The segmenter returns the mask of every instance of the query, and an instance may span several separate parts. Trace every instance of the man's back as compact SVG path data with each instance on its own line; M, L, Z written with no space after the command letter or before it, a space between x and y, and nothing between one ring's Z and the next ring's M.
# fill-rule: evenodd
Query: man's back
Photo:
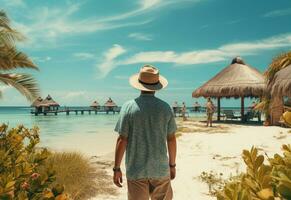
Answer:
M167 150L167 145L166 141L168 136L176 131L176 126L173 114L169 105L165 102L155 97L154 94L142 94L141 96L124 104L122 108L120 119L116 126L116 131L128 138L128 143L126 151L127 178L130 179L153 178L159 178L169 176Z

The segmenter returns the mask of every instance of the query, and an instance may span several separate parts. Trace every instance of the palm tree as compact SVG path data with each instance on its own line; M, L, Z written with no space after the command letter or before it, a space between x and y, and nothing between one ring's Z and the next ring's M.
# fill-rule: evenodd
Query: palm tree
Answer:
M4 11L0 10L0 82L3 84L14 87L16 89L22 94L30 101L34 100L35 98L39 96L39 91L38 86L35 80L32 76L28 74L18 73L11 73L10 71L14 69L21 68L29 68L33 69L38 70L37 66L33 63L27 55L17 50L15 43L19 41L23 41L25 39L23 35L17 31L11 28L9 19ZM1 90L0 92L0 96L2 96Z

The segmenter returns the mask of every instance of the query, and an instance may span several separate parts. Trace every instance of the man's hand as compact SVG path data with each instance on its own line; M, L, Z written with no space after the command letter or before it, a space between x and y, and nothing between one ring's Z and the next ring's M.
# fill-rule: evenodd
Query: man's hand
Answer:
M122 181L123 183L122 178L122 172L120 171L115 171L113 177L113 181L116 186L121 187L122 187Z
M174 167L170 167L170 177L172 181L176 176L176 168Z

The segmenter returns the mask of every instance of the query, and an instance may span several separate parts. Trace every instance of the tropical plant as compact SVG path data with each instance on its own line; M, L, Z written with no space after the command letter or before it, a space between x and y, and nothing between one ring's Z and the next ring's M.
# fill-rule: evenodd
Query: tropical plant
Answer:
M52 154L48 150L35 147L39 142L38 128L34 128L30 130L23 126L19 126L15 128L9 129L7 125L1 125L0 130L0 199L5 200L64 200L68 199L67 195L63 193L64 187L60 185L52 185L55 179L55 173L52 168L45 166L46 159Z
M3 84L14 87L16 89L30 101L34 100L39 94L39 90L37 84L35 80L32 76L28 74L18 73L3 73L14 69L23 68L28 68L38 70L37 66L36 66L26 54L22 52L17 50L15 43L22 41L26 38L22 34L17 31L10 26L10 21L5 12L0 10L0 70L2 71L0 74L0 82ZM0 96L2 94L0 90Z
M264 164L265 157L262 155L258 155L258 150L253 147L250 151L244 150L242 156L247 167L246 172L242 174L241 178L238 180L232 181L226 184L222 191L217 194L217 199L220 200L275 200L287 200L291 199L291 145L282 145L283 152L283 156L278 155L280 154L275 154L273 158L269 158L269 164Z

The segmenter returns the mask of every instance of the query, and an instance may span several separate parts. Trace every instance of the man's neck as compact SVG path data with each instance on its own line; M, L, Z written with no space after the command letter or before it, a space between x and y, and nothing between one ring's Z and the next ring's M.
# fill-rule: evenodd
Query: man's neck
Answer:
M154 95L156 93L153 91L141 91L141 95L145 94L146 96L146 94L150 95Z

